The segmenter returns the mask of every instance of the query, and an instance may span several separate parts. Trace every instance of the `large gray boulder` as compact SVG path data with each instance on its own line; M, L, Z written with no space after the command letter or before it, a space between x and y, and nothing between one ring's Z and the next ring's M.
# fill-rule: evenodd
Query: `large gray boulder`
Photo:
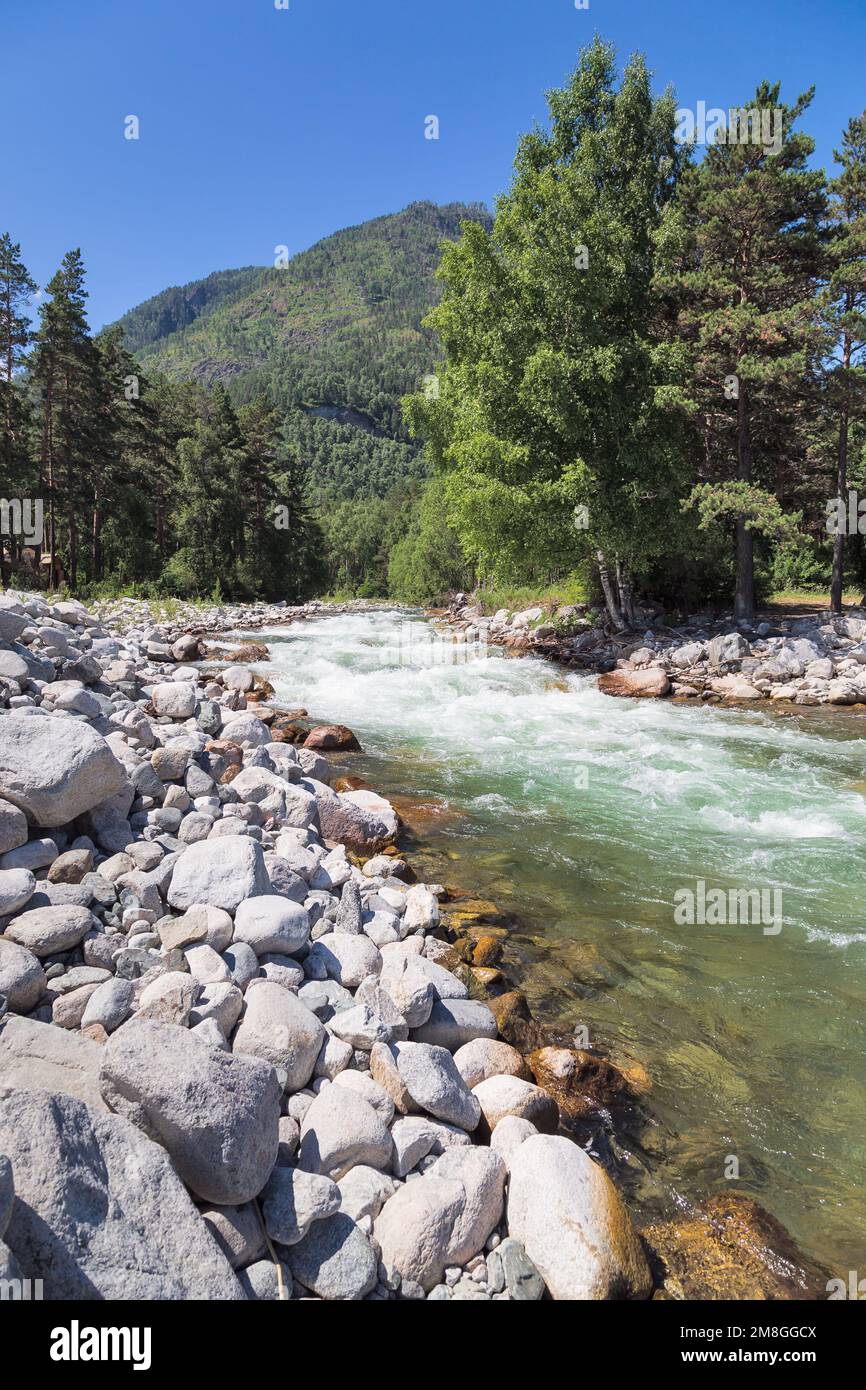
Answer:
M26 817L19 807L6 800L0 800L0 855L23 846L28 840L28 826Z
M164 1150L121 1117L92 1110L81 1101L68 1096L2 1088L0 1092L0 1149L11 1161L15 1175L16 1198L6 1236L26 1278L43 1280L46 1300L236 1300L243 1294L230 1266L189 1197Z
M391 1163L393 1148L390 1133L382 1118L364 1098L347 1088L332 1084L320 1092L307 1111L302 1122L299 1166L308 1172L326 1175L337 1181L355 1164L362 1164L378 1169L388 1169Z
M341 1191L332 1180L322 1175L307 1173L300 1169L286 1165L274 1169L261 1197L263 1218L267 1232L272 1240L284 1246L295 1245L305 1236L313 1222L331 1216L341 1207Z
M304 907L288 898L271 894L248 898L238 906L235 917L234 940L247 942L260 956L270 953L292 955L306 945L310 931L309 916Z
M555 1300L602 1300L650 1297L652 1279L643 1250L629 1214L607 1174L578 1145L565 1138L544 1134L527 1138L511 1156L507 1208L508 1234L521 1242Z
M71 904L64 904L33 908L13 919L6 928L6 938L27 949L39 957L61 953L77 946L96 925L96 920L87 908Z
M28 1018L9 1015L0 1024L0 1083L22 1089L64 1093L84 1101L93 1108L104 1109L99 1084L99 1069L102 1053L101 1046L81 1034Z
M330 1301L358 1301L371 1291L377 1282L377 1257L367 1237L349 1216L339 1212L326 1219L314 1222L306 1236L289 1250L289 1260L293 1276L298 1282L321 1298Z
M0 995L6 996L8 1008L14 1013L29 1013L36 1005L47 987L44 972L38 958L30 951L0 936Z
M412 1100L418 1107L438 1119L469 1131L476 1129L481 1117L481 1105L463 1081L451 1055L445 1048L414 1042L393 1043L391 1050L396 1062L398 1072Z
M215 1204L236 1205L252 1199L263 1187L277 1158L280 1088L273 1067L256 1059L234 1055L210 1047L183 1028L164 1022L135 1022L113 1034L103 1048L100 1081L103 1098L112 1110L124 1116L167 1149L184 1181L200 1197Z
M325 1039L325 1030L317 1017L292 993L274 981L256 980L247 986L245 1013L235 1034L233 1045L235 1056L244 1054L260 1058L287 1071L286 1090L293 1092L305 1087L312 1076L318 1054Z
M12 713L3 717L3 735L0 741L0 796L23 811L30 824L45 827L63 825L117 794L126 784L126 772L103 737L85 722L61 715L23 717Z
M498 1030L495 1017L487 1005L477 1000L452 998L447 1000L441 999L434 1004L427 1021L412 1034L416 1041L442 1047L454 1052L472 1040L483 1037L496 1038Z
M382 1263L389 1273L419 1284L427 1291L442 1281L454 1228L465 1203L465 1190L462 1182L424 1175L401 1186L385 1203L374 1225L374 1238L380 1247Z
M240 834L195 843L184 851L174 867L168 894L168 902L174 909L185 910L197 905L207 905L234 912L245 899L268 894L271 890L261 847L248 837Z

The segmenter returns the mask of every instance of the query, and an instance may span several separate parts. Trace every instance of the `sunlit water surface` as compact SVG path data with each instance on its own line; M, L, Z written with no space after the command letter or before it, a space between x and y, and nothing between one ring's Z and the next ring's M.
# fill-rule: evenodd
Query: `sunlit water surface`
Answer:
M776 1213L804 1248L836 1271L866 1268L866 1064L866 915L863 904L866 846L866 724L858 715L809 712L786 718L770 712L616 700L600 695L592 678L565 674L537 658L510 658L499 652L453 664L426 618L378 612L326 618L256 635L270 644L272 662L263 666L281 704L354 728L365 750L350 766L384 794L411 795L438 806L424 834L452 882L493 900L516 917L508 957L539 1016L570 1028L581 1023L615 1056L638 1058L652 1075L651 1122L630 1156L640 1198L665 1210L727 1187L731 1154L739 1162L739 1186ZM676 925L673 895L700 880L710 887L781 891L782 930L765 934L761 924Z

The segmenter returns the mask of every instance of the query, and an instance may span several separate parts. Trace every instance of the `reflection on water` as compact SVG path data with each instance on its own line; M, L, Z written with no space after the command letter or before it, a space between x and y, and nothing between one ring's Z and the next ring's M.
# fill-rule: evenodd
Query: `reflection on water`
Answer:
M585 676L552 677L550 666L534 658L512 659L498 654L453 665L419 658L429 627L395 612L327 618L262 635L273 653L268 672L281 702L354 727L366 751L351 764L380 791L449 805L449 815L429 814L421 831L453 871L449 877L514 913L520 923L508 946L536 1012L570 1027L581 1021L614 1052L639 1057L653 1076L652 1106L659 1128L648 1140L657 1159L644 1185L650 1198L699 1198L724 1187L727 1155L739 1158L740 1187L772 1209L805 1248L834 1269L861 1268L866 1257L866 1205L861 1195L866 1154L866 913L862 904L866 861L866 726L857 716L810 711L802 716L609 699ZM678 926L674 919L674 894L701 879L710 887L781 890L783 927L777 936L749 924Z

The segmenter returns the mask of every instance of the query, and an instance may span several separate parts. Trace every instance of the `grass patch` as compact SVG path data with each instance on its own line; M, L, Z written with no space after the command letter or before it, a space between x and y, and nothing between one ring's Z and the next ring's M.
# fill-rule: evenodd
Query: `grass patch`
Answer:
M479 590L474 597L485 614L492 614L501 609L517 612L533 607L539 606L547 608L586 603L589 599L584 581L579 576L571 575L546 586L503 586L490 590Z

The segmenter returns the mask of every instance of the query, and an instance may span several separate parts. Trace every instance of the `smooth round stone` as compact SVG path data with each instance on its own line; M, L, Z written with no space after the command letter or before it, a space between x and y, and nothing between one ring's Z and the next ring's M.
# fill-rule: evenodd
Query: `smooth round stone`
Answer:
M0 917L11 915L19 911L29 901L36 889L36 878L28 868L0 870Z

